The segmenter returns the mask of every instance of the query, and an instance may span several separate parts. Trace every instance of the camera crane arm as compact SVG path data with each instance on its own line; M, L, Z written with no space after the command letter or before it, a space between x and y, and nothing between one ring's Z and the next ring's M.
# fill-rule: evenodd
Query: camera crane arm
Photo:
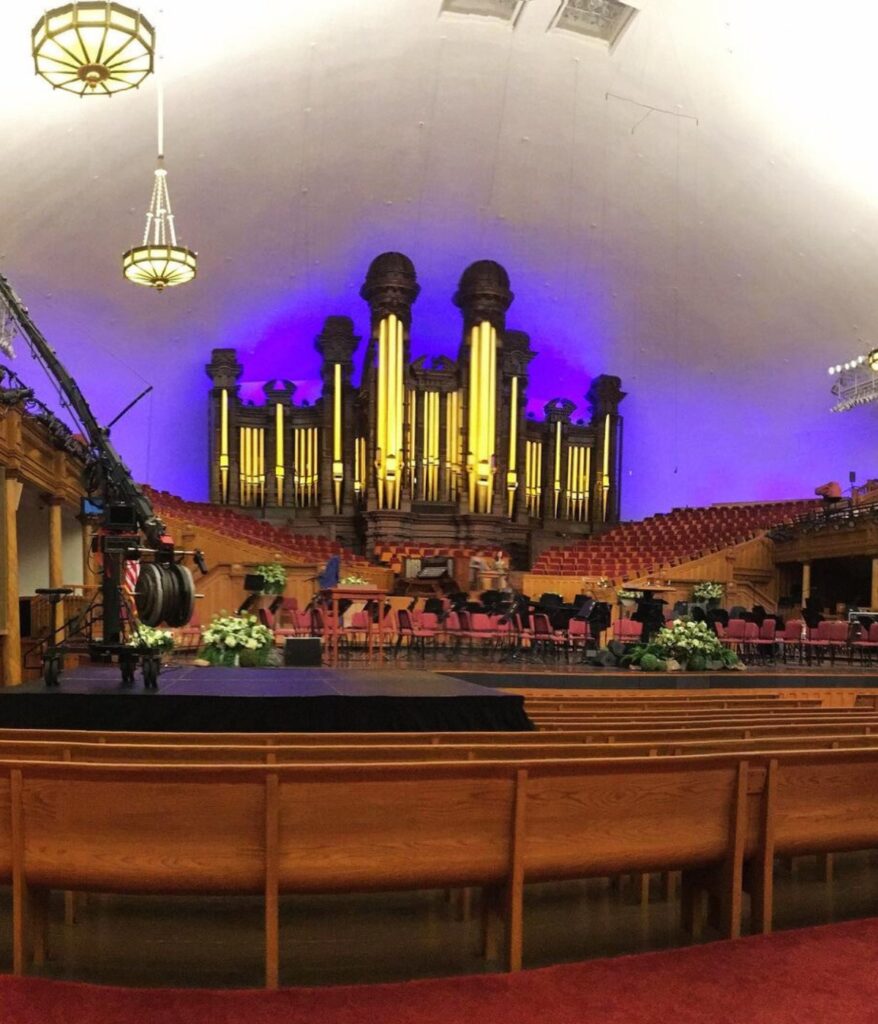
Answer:
M134 480L129 469L109 439L109 432L99 424L81 390L35 323L5 277L0 273L0 304L5 306L34 355L57 384L70 408L87 436L89 447L97 464L101 467L105 478L106 496L110 501L125 504L133 510L139 528L146 538L147 546L156 551L173 555L173 540L167 535L165 525L157 516L147 495Z

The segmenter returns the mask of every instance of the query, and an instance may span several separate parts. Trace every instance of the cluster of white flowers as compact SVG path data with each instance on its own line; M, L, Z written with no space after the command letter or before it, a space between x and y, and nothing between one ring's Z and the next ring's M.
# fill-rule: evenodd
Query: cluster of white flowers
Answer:
M673 657L682 662L686 662L691 655L701 655L708 659L718 659L723 653L724 647L706 623L678 620L673 621L672 626L659 629L650 643L662 648L666 656Z
M171 650L174 645L174 634L169 630L155 628L139 623L128 641L128 646L146 650L158 651Z
M273 641L273 633L269 628L261 624L255 615L243 615L241 616L216 616L202 632L202 641L205 646L219 650L248 650L255 651L271 645Z
M713 581L704 581L696 584L693 590L693 597L696 601L700 601L723 598L724 593L724 583Z
M340 581L340 585L347 586L368 586L369 584L367 580L360 576L355 574L351 574L346 576Z

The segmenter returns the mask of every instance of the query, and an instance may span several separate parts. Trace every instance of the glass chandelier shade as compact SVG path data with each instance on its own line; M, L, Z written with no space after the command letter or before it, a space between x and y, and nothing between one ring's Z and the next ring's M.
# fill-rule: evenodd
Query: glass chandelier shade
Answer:
M116 3L99 0L84 0L47 11L32 30L32 51L36 72L55 88L72 92L80 96L108 95L137 87L154 70L155 32L150 22L138 12Z
M125 277L133 283L154 288L158 291L189 282L196 276L197 254L193 251L177 244L176 233L167 184L167 171L160 165L155 171L153 191L149 209L146 215L146 225L142 244L127 251L123 256L123 272Z

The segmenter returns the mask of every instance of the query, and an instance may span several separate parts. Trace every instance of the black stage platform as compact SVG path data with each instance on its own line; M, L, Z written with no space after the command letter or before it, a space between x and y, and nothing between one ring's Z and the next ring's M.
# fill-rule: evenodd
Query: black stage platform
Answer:
M681 672L640 672L593 669L556 671L522 670L517 668L514 672L491 670L462 670L453 674L455 678L490 687L502 687L506 689L596 690L600 691L717 689L806 688L824 689L841 688L878 688L878 673L868 670L843 668L837 671L801 668L791 666L761 672L757 669L707 673Z
M163 670L157 691L144 691L138 674L135 686L122 687L118 667L94 665L64 673L59 689L47 689L41 682L0 689L0 728L49 728L173 732L339 732L504 731L533 730L521 698L451 676L419 670L358 671L354 669L300 668L270 668L256 669L173 667Z

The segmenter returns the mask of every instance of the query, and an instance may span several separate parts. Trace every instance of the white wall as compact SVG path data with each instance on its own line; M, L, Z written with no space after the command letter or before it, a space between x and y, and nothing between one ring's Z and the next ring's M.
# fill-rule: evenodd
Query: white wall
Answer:
M37 490L26 484L23 489L17 517L20 585L19 592L22 596L33 595L37 587L49 587L49 566L48 543L49 518L48 507ZM73 509L63 508L62 513L62 559L64 584L81 584L83 580L81 545L81 528Z
M36 588L49 586L48 531L48 507L34 487L25 484L23 488L17 516L19 564L19 592L21 596L33 595Z

